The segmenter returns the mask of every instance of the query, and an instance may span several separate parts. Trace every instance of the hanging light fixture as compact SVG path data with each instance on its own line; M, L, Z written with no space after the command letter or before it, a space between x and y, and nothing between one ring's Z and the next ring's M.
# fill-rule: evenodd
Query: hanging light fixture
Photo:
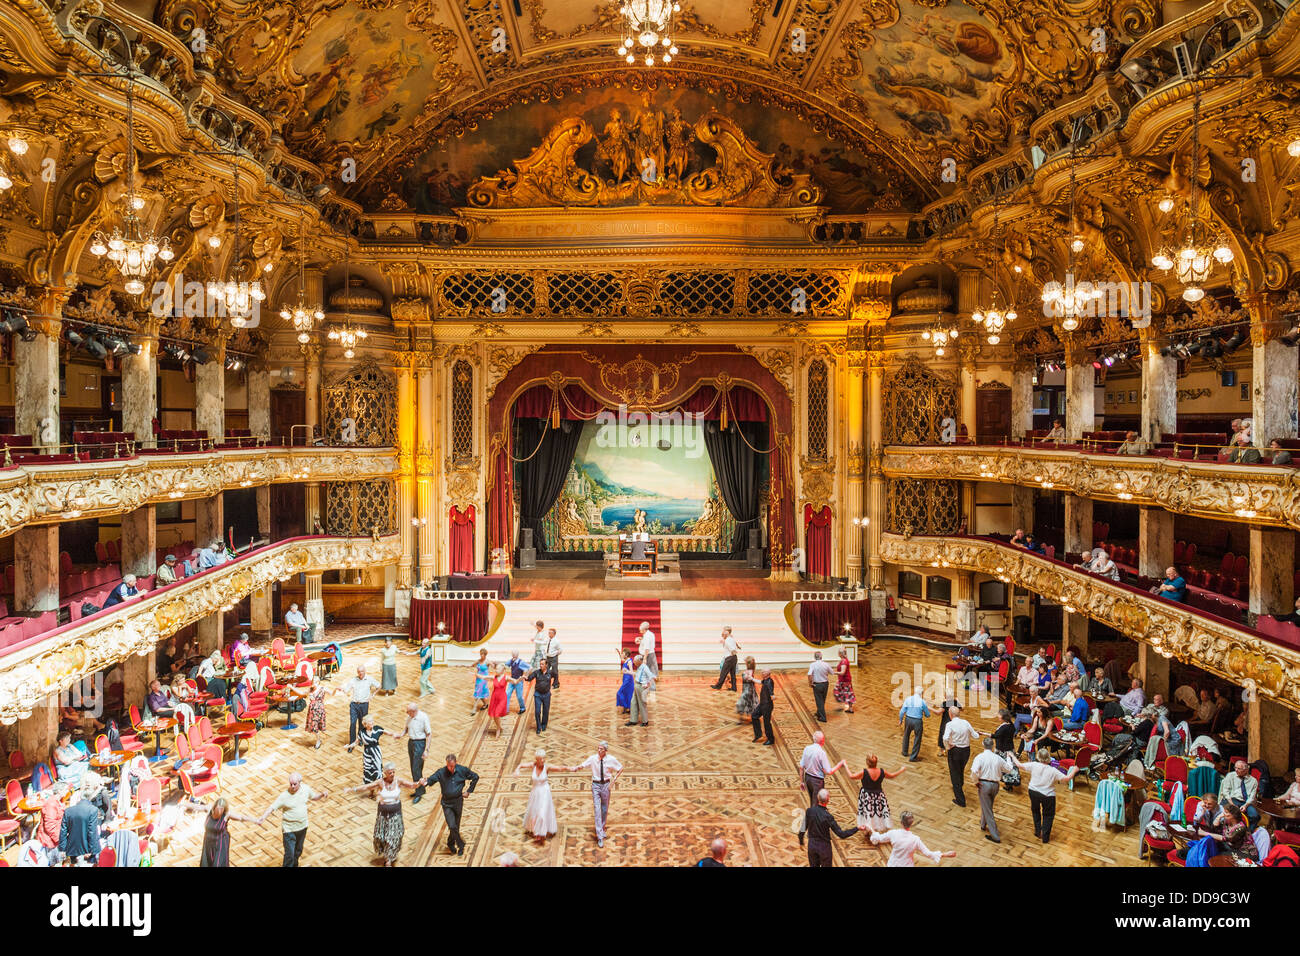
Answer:
M959 330L955 324L950 325L944 322L942 311L944 307L943 291L942 287L943 275L941 266L938 279L937 288L938 313L933 326L921 333L921 339L927 342L933 347L935 356L939 358L943 357L950 343L959 337Z
M995 288L990 297L991 305L986 309L973 311L971 318L976 325L981 325L985 330L987 342L991 345L999 345L1001 335L1008 323L1014 322L1018 316L1014 309L1002 309L998 307L998 294Z
M292 325L297 334L297 341L301 344L307 344L310 340L310 334L315 324L324 320L324 314L319 306L311 307L305 303L305 217L301 223L298 262L298 302L292 309L286 306L280 312L281 318Z
M136 194L134 178L137 163L133 135L133 100L134 72L127 75L127 104L126 192L124 198L120 225L115 226L111 235L106 237L102 231L96 232L89 247L91 254L114 264L125 281L124 288L127 293L137 295L144 293L146 287L144 280L152 273L156 259L167 263L175 257L166 236L160 239L142 225L138 213L146 207L144 198Z
M208 296L223 306L234 328L246 328L253 311L266 297L259 281L255 279L250 282L239 281L237 277L240 266L241 242L241 228L239 186L239 167L234 165L234 246L229 268L231 277L225 281L213 280L207 284Z
M1201 196L1196 168L1199 164L1199 87L1195 87L1193 98L1193 140L1191 158L1191 195L1185 204L1181 223L1175 223L1170 232L1174 234L1183 233L1178 249L1173 249L1168 242L1162 243L1150 260L1152 265L1163 272L1173 272L1183 288L1182 298L1191 304L1205 297L1204 285L1215 265L1226 265L1235 258L1225 233L1206 217L1201 216ZM1157 207L1163 212L1171 212L1177 204L1167 195L1160 200Z
M342 325L329 331L327 337L332 341L338 342L342 346L344 358L352 359L355 355L355 349L359 341L363 340L368 337L368 333L363 329L352 325L346 311L350 300L345 294L343 299L344 321ZM348 250L345 246L345 276L344 287L345 293L350 287L350 259Z
M1061 318L1061 328L1068 333L1078 330L1082 317L1093 314L1095 310L1095 300L1104 296L1104 290L1099 284L1084 280L1075 280L1075 255L1087 247L1082 236L1076 232L1072 234L1068 247L1067 268L1063 283L1052 279L1043 286L1041 298L1047 308ZM1078 133L1077 123L1071 134L1070 153L1069 220L1072 228L1075 221L1076 162L1075 156Z
M680 5L672 0L625 0L619 11L622 20L623 40L617 52L629 65L634 65L639 59L652 68L657 62L668 64L679 52L673 40L674 17L680 10Z

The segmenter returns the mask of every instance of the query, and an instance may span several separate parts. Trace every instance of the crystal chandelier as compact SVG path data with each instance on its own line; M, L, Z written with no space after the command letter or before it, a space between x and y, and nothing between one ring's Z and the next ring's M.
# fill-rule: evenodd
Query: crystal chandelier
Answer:
M1196 303L1205 297L1203 286L1216 264L1226 265L1235 258L1225 232L1207 221L1202 221L1197 168L1200 160L1199 147L1199 87L1193 97L1193 138L1191 158L1191 195L1184 208L1183 240L1176 250L1163 243L1150 260L1152 265L1164 273L1172 271L1183 288L1182 297L1186 302ZM1168 195L1157 204L1161 212L1170 212L1176 205Z
M1078 330L1082 317L1096 314L1096 300L1103 297L1104 291L1100 284L1085 280L1075 280L1075 255L1084 251L1086 244L1083 236L1073 231L1068 246L1067 268L1063 283L1051 280L1044 284L1041 297L1046 315L1060 317L1061 327L1067 333ZM1077 122L1071 134L1070 153L1069 221L1073 229L1075 222L1075 201L1076 171L1075 152L1078 134Z
M266 297L259 281L255 279L251 282L237 281L234 277L222 282L217 279L206 284L209 298L216 300L219 306L223 306L233 326L238 329L247 327L252 313ZM234 166L234 246L230 266L233 275L239 269L241 251L239 189L239 168Z
M368 337L368 333L363 329L352 325L346 313L350 301L345 294L350 287L350 260L348 256L348 251L345 247L345 278L343 286L345 295L342 301L342 306L344 310L344 322L342 326L330 330L327 337L332 341L338 342L343 349L344 358L352 359L355 355L355 349L358 342Z
M166 236L160 239L144 227L137 214L145 207L145 199L135 193L134 175L136 166L133 135L133 76L127 80L127 121L126 184L121 225L115 226L111 236L106 237L102 231L97 231L91 240L90 251L96 257L113 263L125 280L124 288L127 293L137 295L144 293L146 287L144 281L151 273L157 259L167 263L175 257Z
M982 325L987 335L987 342L991 345L999 345L1001 334L1008 323L1016 321L1017 313L1012 309L1002 309L998 307L998 295L995 289L991 296L991 304L989 308L973 312L971 318L976 325Z
M934 327L921 333L922 340L929 342L933 346L936 357L943 357L946 349L952 341L958 338L959 332L956 326L946 326L941 323L937 323Z
M297 304L291 309L286 306L280 312L280 317L285 321L291 323L297 335L297 341L301 344L307 344L310 340L310 333L315 323L323 321L325 313L318 307L309 307L305 301L305 219L300 236L298 267L298 281L299 287Z
M631 65L641 58L646 66L654 66L657 61L667 65L678 52L672 37L674 16L680 11L680 5L670 0L626 0L619 11L622 18L623 40L617 54Z

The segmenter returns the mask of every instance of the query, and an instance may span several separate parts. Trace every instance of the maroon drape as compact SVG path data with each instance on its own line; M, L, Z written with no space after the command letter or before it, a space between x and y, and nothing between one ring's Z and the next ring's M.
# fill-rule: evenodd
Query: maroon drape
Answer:
M769 558L772 569L786 571L790 568L789 553L796 544L795 519L787 458L785 450L780 447L776 421L770 421L768 434L771 452L769 456L770 492L768 503Z
M444 623L446 632L458 643L470 643L480 641L487 633L489 604L488 600L450 599L428 600L413 599L411 603L410 632L412 639L417 640L436 633L439 620Z
M591 395L577 383L564 386L559 404L560 420L588 421L608 406ZM765 422L769 417L767 404L759 394L744 386L732 385L727 394L729 420ZM514 405L512 418L551 418L554 392L547 385L535 385L519 395ZM685 398L673 409L665 410L687 413L704 413L705 420L716 421L721 417L721 402L716 401L717 391L714 385L701 386Z
M815 643L825 643L837 640L846 622L851 625L853 636L861 640L870 635L870 612L868 599L845 601L802 601L799 605L800 630L806 639Z
M465 512L454 506L449 510L449 549L450 573L468 572L474 570L473 546L475 533L475 507L470 504Z
M513 482L509 441L496 455L492 486L489 490L489 521L487 546L490 552L484 568L491 568L490 551L499 548L504 549L508 556L513 554Z
M805 504L804 517L806 548L806 566L808 575L828 579L831 574L831 558L832 520L830 506L824 506L820 511L814 512L811 504Z

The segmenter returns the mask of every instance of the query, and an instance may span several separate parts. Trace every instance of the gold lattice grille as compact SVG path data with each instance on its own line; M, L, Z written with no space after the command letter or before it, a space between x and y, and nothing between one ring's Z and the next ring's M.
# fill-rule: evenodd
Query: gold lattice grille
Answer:
M828 371L826 363L820 359L812 362L809 367L807 387L808 443L808 455L811 460L822 461L827 460L828 406Z
M444 314L454 316L483 315L533 315L536 311L536 297L532 275L527 273L503 272L490 273L465 272L450 274L444 277L440 291L441 310Z
M355 444L371 446L395 446L397 437L397 418L396 385L394 378L372 362L367 362L342 374L322 389L324 428L328 441L333 444L343 442L344 419L351 418L356 425Z
M473 457L473 369L469 362L462 359L456 362L452 370L451 426L452 459L458 463Z
M394 483L390 478L359 482L331 482L325 484L325 522L327 534L347 536L388 535L396 533L396 507Z
M618 277L612 273L558 272L547 275L548 302L551 313L557 315L595 316L617 314L622 308L622 290Z
M921 363L915 355L909 354L901 366L886 377L883 386L883 436L885 444L925 444L939 442L943 418L957 419L958 399L956 383L951 377L933 371Z
M755 272L748 277L748 311L756 315L828 314L842 309L847 287L844 275L832 272L815 273L809 272Z
M889 480L887 486L887 513L889 530L895 534L944 535L957 533L959 525L960 495L956 481L899 478Z
M735 296L736 280L733 273L715 271L672 273L668 275L662 285L660 295L662 313L672 315L698 315L731 314L735 308Z

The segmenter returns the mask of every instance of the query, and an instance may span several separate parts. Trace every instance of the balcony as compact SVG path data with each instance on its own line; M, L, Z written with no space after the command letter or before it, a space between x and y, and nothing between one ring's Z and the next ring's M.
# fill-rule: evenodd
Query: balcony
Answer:
M0 535L9 534L26 525L126 513L148 504L209 497L226 490L297 481L355 481L392 477L398 473L397 449L349 446L267 447L205 447L197 443L192 450L173 451L133 448L114 457L86 461L68 460L69 456L50 455L50 464L27 458L23 464L0 468Z
M152 654L159 641L211 614L230 607L253 592L296 574L385 566L401 560L400 536L377 538L301 537L254 549L229 562L65 625L0 649L0 723L8 724L29 716L40 700L91 674L135 655Z
M1065 492L1084 497L1158 507L1177 513L1300 530L1300 498L1295 489L1296 467L1266 464L1237 465L1219 461L1216 449L1196 444L1155 450L1151 455L1120 455L1102 450L1104 444L1079 445L973 445L889 446L884 452L882 466L885 476L998 482Z
M1147 645L1166 658L1178 658L1273 698L1293 710L1300 710L1300 629L1266 620L1267 633L1197 610L1185 604L1160 599L1139 588L1079 571L1066 563L1035 555L994 539L970 536L924 537L886 533L881 537L880 558L888 564L917 569L940 568L984 574L1032 591Z

